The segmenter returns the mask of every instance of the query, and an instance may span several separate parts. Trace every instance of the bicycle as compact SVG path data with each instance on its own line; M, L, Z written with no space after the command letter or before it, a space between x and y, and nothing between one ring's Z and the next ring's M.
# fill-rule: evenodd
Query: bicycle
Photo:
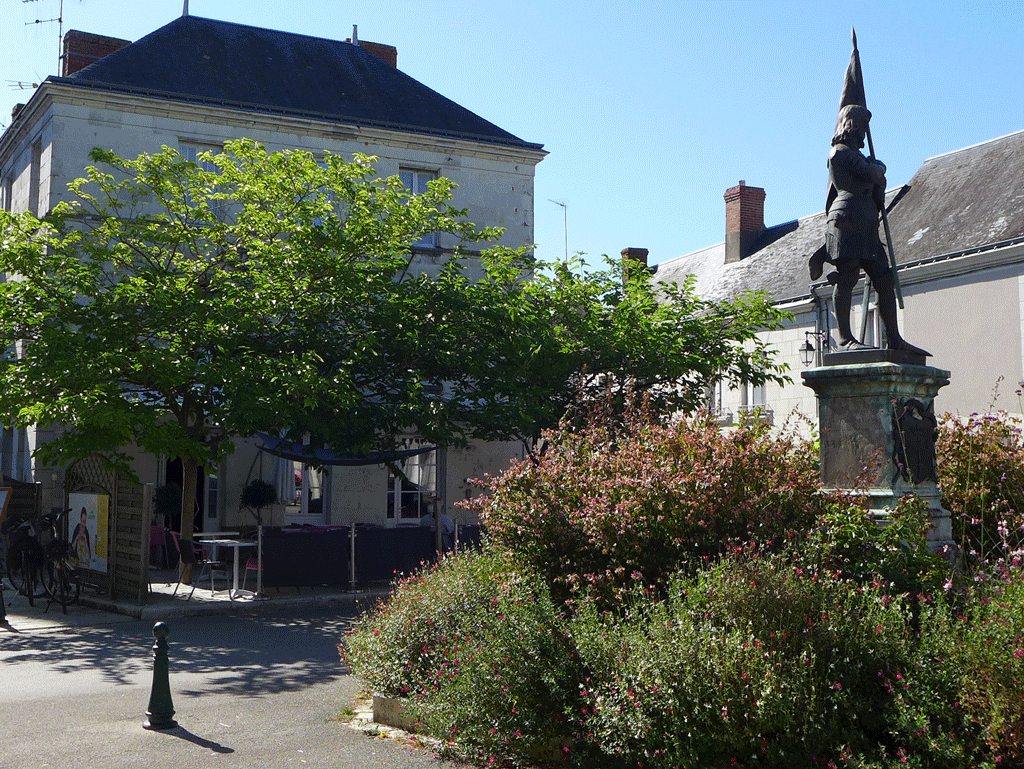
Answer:
M76 602L80 595L81 587L72 549L63 530L70 508L58 513L53 513L22 521L10 531L7 564L7 575L16 593L27 596L30 606L34 606L35 599L49 596L48 610L54 601L60 603L65 614L67 605Z
M34 606L35 599L46 595L40 576L45 560L43 548L38 539L39 535L45 528L45 521L41 518L24 520L9 527L5 534L7 538L6 558L7 576L16 593L27 596L30 606Z
M43 517L49 524L40 534L40 541L43 547L45 560L42 571L42 583L45 591L53 601L60 603L64 614L68 604L76 602L80 595L81 587L74 553L65 533L67 516L71 509L69 508L61 512Z

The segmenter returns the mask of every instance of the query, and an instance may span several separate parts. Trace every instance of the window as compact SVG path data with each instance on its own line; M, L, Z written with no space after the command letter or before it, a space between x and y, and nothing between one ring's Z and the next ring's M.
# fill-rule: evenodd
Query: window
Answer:
M425 453L406 458L400 464L406 478L401 478L388 469L387 504L387 518L389 524L417 523L421 517L432 515L437 491L436 478L436 449ZM409 442L408 448L414 448L423 441Z
M0 470L5 476L24 481L31 481L31 460L26 430L9 427L4 427L0 433Z
M767 404L767 388L766 384L756 385L747 384L740 387L741 403L737 410L741 418L746 421L756 419L773 425L774 412Z
M762 384L763 385L751 386L750 389L750 405L754 408L760 408L766 406L766 398L767 390L766 385Z
M179 152L184 159L196 164L205 170L212 171L218 171L217 166L212 162L200 160L198 156L202 153L207 152L218 153L222 151L222 147L214 144L204 144L199 142L187 141L179 141Z
M218 153L223 151L222 146L182 140L179 144L179 152L184 159L196 164L203 170L216 173L219 169L215 163L199 159L200 154L206 152ZM225 209L226 201L220 200L208 200L208 206L218 220L223 221L225 217ZM186 190L186 202L191 203L190 196Z
M728 409L725 401L727 389L726 383L722 379L717 379L710 387L708 393L708 406L711 413L719 425L726 426L732 424L733 415Z
M867 314L867 320L863 327L862 341L867 345L883 349L887 347L887 340L884 325L876 303L872 302Z
M742 409L752 410L762 407L766 404L766 385L762 384L757 386L750 384L745 384L740 387L740 405Z
M16 433L15 428L5 427L2 433L2 442L0 442L0 470L5 476L14 477L15 473L15 465Z
M437 172L408 169L400 169L399 176L402 182L411 193L419 195L427 191L429 182L438 178ZM428 233L414 243L414 247L427 248L436 248L437 244L436 233Z
M207 511L207 518L215 519L219 518L218 492L218 476L215 474L208 474L206 491L207 499L206 509Z

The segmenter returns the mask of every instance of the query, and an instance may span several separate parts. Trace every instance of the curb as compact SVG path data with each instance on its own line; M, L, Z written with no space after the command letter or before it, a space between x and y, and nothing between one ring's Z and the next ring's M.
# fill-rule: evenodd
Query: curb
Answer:
M172 604L137 604L96 596L81 595L78 601L80 605L141 620L159 620L184 617L225 615L297 607L312 607L329 605L372 606L379 598L390 594L390 589L376 589L351 593L345 593L267 598L262 600L245 600L202 602L176 601Z

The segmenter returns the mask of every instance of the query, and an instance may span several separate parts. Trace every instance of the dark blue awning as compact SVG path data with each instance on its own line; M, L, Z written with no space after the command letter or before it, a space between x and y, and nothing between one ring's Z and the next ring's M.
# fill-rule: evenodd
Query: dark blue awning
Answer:
M431 444L412 449L383 452L376 452L363 456L343 455L328 449L316 449L262 433L255 434L260 442L257 447L262 451L284 458L305 463L332 466L357 466L380 465L433 451L436 447Z

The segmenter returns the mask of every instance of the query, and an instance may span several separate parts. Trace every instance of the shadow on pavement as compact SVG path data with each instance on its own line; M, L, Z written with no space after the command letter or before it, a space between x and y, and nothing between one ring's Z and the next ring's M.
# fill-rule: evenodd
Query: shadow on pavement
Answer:
M179 726L161 733L173 736L194 744L218 754L227 754L234 753L234 749L229 747L224 746L218 743L198 736L190 732L184 728Z
M276 615L240 615L170 619L169 651L171 675L182 674L181 686L175 686L176 696L200 696L214 692L260 697L301 689L344 677L348 672L339 661L337 646L355 616L355 610L339 607L331 611L293 612ZM100 676L110 686L138 684L141 677L152 671L152 624L142 620L113 626L75 628L73 632L21 633L4 635L0 650L5 665L21 662L47 666L53 671L69 674L85 672ZM190 675L200 676L201 684L195 686Z

